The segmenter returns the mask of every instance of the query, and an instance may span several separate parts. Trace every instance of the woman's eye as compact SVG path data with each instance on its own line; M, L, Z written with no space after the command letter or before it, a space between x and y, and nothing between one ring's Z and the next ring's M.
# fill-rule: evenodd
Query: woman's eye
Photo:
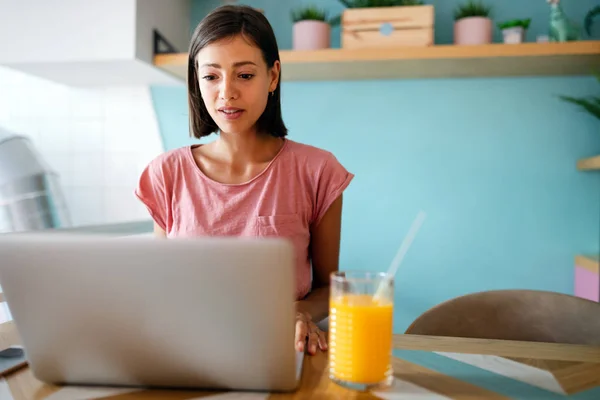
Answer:
M212 75L206 75L208 76L203 76L202 79L205 80L209 81L214 79L215 77Z
M252 74L240 74L240 77L245 80L251 79L254 75Z

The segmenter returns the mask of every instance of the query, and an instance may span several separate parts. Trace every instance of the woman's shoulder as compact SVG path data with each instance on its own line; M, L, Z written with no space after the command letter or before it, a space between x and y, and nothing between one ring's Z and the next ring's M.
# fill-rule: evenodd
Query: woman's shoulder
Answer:
M156 171L167 169L171 169L172 167L180 165L187 162L191 150L189 145L182 147L165 151L151 159L146 168Z
M293 160L293 166L302 171L304 176L313 183L315 187L324 184L339 184L341 187L347 185L354 177L331 151L311 145L293 141L288 141L289 151L291 155L289 159Z
M179 167L186 164L186 153L190 151L190 147L184 147L166 151L153 158L145 167L140 175L137 187L135 189L135 195L145 204L153 218L163 230L169 231L172 226L172 217L169 206L177 179L177 171L182 168Z
M300 176L304 178L312 192L313 196L313 205L311 219L311 223L318 224L321 219L330 206L342 193L347 188L355 175L347 170L332 152L315 146L292 141L287 144L289 144L290 159L294 159L293 166L301 171Z
M190 146L187 146L168 150L152 158L143 169L140 175L139 182L139 186L148 185L158 185L162 186L166 189L171 189L182 175L186 175L190 172L191 164L190 160L191 154L191 150Z
M289 152L293 155L294 158L307 164L307 166L318 167L322 167L331 162L337 162L337 159L331 151L311 145L291 140L288 139Z

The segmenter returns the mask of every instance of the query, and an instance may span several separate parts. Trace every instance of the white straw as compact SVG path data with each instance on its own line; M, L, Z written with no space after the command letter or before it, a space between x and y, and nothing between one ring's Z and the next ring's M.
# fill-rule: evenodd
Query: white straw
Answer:
M388 270L386 278L381 283L374 297L379 298L383 295L390 280L394 278L401 263L404 257L411 245L414 239L426 216L425 212L420 211L417 215L401 245Z

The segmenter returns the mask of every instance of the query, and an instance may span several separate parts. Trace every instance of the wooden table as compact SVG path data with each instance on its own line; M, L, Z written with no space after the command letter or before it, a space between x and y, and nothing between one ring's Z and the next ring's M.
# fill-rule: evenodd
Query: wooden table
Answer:
M4 393L0 387L0 398L4 399L8 390L15 400L61 399L68 400L87 398L98 398L116 400L160 399L186 400L215 397L221 399L397 399L401 398L420 399L499 399L519 398L552 399L567 398L571 394L577 394L577 399L600 399L600 348L588 346L453 338L428 337L412 335L395 335L394 346L398 350L393 360L395 383L393 388L384 392L366 393L357 392L343 388L330 381L327 375L327 353L320 353L314 356L306 356L300 385L296 392L288 394L144 390L133 389L65 388L47 385L34 378L29 368L24 368L9 375L4 383ZM19 344L18 334L12 322L0 324L0 346ZM485 376L479 381L475 375L450 376L466 368L482 372ZM417 353L424 357L422 363L407 361ZM418 364L432 364L427 367Z

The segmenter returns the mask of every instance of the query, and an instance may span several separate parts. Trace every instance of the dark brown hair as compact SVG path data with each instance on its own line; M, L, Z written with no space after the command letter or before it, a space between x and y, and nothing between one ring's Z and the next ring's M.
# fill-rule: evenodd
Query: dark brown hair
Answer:
M266 18L260 11L245 5L228 5L218 7L206 16L195 29L190 43L188 65L188 102L190 122L190 135L197 138L207 136L220 130L208 112L201 95L198 82L196 56L206 46L216 41L226 38L231 38L237 35L241 35L260 49L268 68L272 68L275 62L280 60L278 47L275 35L271 26ZM256 123L258 131L266 133L276 137L283 137L287 135L287 129L282 118L280 96L280 85L281 81L279 76L276 88L273 95L269 94L266 108Z

